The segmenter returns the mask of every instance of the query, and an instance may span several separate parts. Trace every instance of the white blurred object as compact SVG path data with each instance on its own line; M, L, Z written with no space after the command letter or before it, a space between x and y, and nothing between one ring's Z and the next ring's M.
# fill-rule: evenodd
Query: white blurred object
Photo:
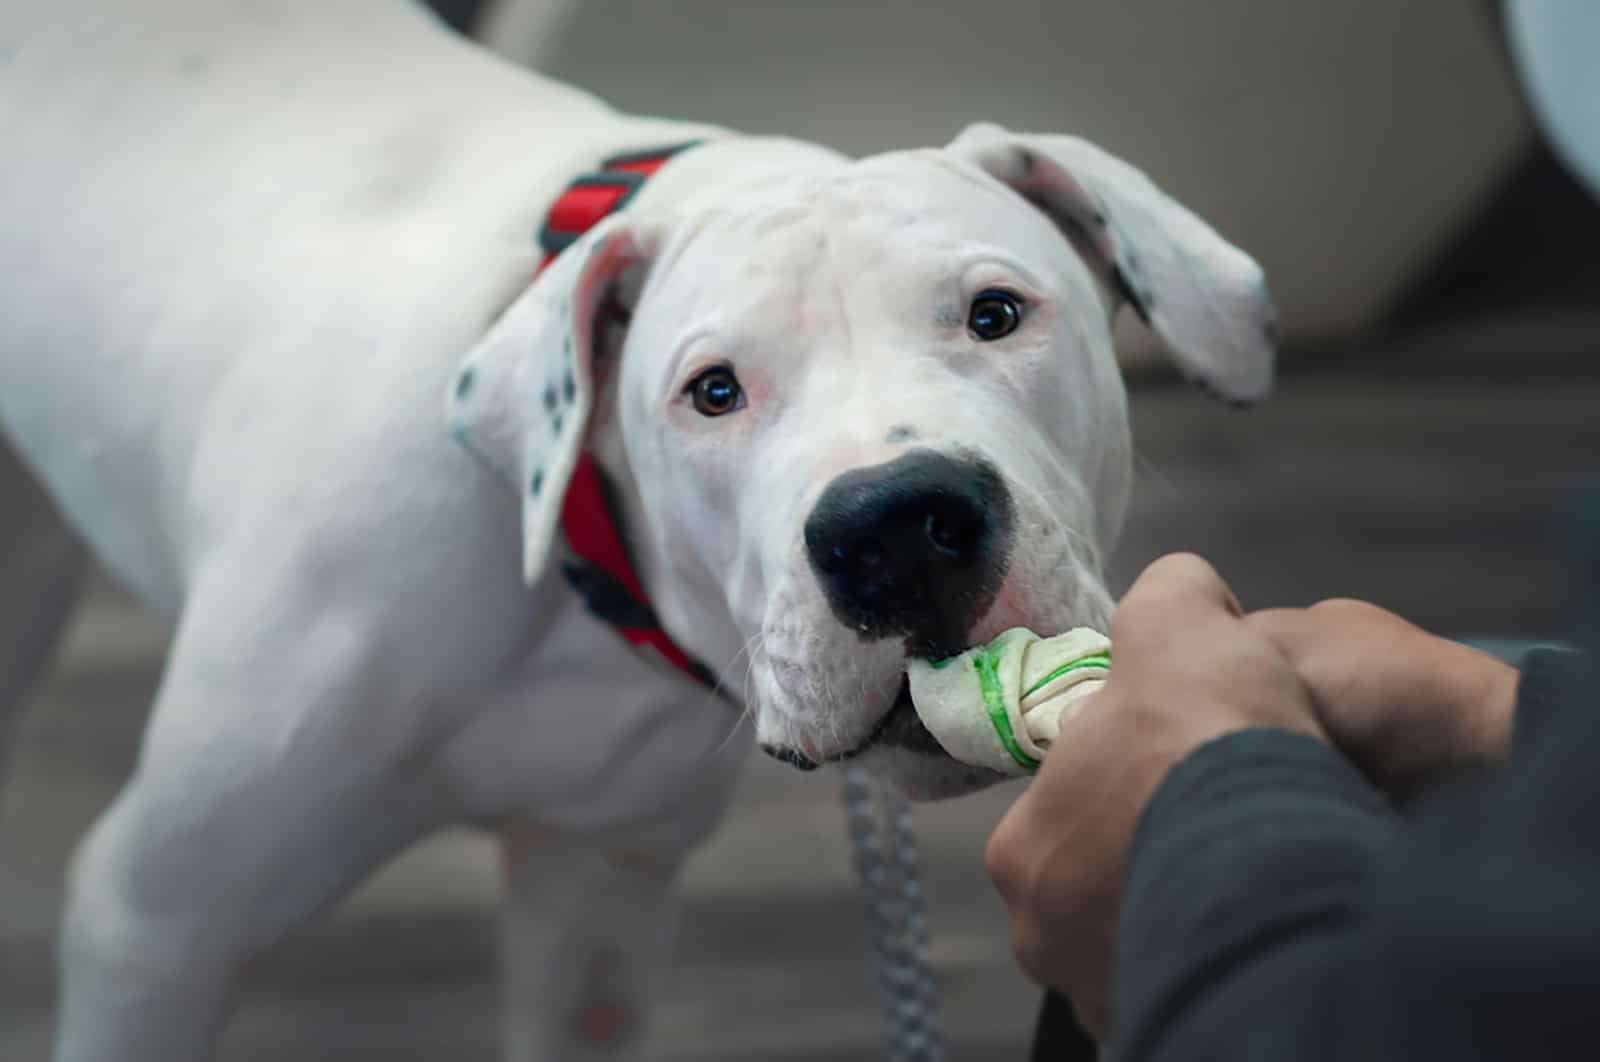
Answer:
M1600 3L1595 0L1508 0L1506 18L1512 53L1534 112L1560 159L1600 196Z
M1131 161L1262 263L1278 305L1278 336L1288 347L1347 337L1376 322L1479 212L1531 143L1533 128L1484 7L1455 0L1222 0L1185 4L1162 0L1038 0L730 3L725 0L619 0L582 4L559 0L497 0L482 36L502 53L599 94L630 112L689 117L751 132L799 136L857 154L946 142L969 121L993 120L1020 131L1072 131ZM1155 348L1130 313L1119 321L1120 348L1140 362ZM1571 0L1566 6L1600 6L1600 0Z

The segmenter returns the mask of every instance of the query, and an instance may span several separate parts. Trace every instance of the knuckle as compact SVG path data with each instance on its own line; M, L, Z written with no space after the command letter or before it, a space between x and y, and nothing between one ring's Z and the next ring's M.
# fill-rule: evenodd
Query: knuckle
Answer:
M1200 580L1218 580L1217 574L1212 565L1197 553L1186 551L1181 551L1164 555L1151 565L1149 571L1167 579Z
M1015 828L1008 825L1011 821L1009 817L1001 822L986 844L984 852L984 866L989 878L1006 902L1010 903L1016 892L1016 885L1020 873L1016 854L1017 848L1012 836Z
M1168 630L1175 625L1190 626L1197 614L1222 610L1237 616L1242 614L1230 589L1212 565L1195 553L1174 553L1163 556L1146 567L1122 600L1112 616L1112 637L1115 644L1119 631L1124 635L1152 629Z
M1157 601L1167 600L1173 597L1192 595L1197 593L1220 598L1232 595L1213 566L1197 554L1180 552L1163 556L1147 567L1127 597L1138 601L1146 599Z
M1382 639L1405 638L1422 630L1398 615L1370 602L1349 598L1333 598L1317 602L1306 610L1308 636L1323 640L1331 639L1341 644L1378 638Z
M1384 610L1368 602L1352 598L1330 598L1314 603L1307 611L1314 615L1329 618L1362 618L1383 614Z
M1300 619L1308 610L1289 608L1273 608L1254 611L1246 617L1247 624L1257 631L1270 636L1294 631L1298 628Z
M1288 659L1293 660L1315 639L1314 620L1311 609L1287 608L1278 608L1253 612L1246 617L1246 622L1250 629L1271 643Z

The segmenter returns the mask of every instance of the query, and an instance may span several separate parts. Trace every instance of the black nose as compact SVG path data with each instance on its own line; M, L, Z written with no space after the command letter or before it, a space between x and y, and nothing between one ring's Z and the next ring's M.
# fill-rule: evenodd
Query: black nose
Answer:
M968 632L991 603L1003 580L1010 551L1013 519L1011 500L998 471L986 463L918 448L889 463L842 474L827 487L806 522L804 535L812 566L838 619L868 638L904 636L913 655L937 659L966 649Z

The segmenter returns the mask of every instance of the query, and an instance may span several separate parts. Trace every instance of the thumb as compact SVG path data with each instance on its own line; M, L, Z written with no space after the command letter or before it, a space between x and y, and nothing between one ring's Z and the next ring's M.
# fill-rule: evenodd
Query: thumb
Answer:
M1197 555L1190 553L1176 553L1161 557L1146 568L1125 595L1113 619L1113 645L1118 641L1118 617L1122 618L1124 627L1147 628L1152 625L1184 624L1220 614L1241 618L1243 612L1234 594L1212 565Z

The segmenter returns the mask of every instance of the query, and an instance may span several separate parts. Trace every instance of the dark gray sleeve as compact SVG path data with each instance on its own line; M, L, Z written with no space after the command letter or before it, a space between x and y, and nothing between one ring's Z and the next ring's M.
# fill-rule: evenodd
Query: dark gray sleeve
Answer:
M1513 749L1525 748L1563 703L1570 703L1578 695L1584 676L1584 656L1580 651L1558 648L1536 648L1528 651L1521 657L1515 714L1513 718Z
M1368 894L1372 868L1391 844L1400 822L1379 793L1337 753L1310 738L1279 731L1257 730L1228 735L1199 748L1170 772L1144 812L1133 843L1120 920L1115 967L1115 1059L1315 1059L1298 1042L1323 1019L1316 1001L1324 986L1296 987L1345 957ZM1288 1006L1293 1020L1275 1020ZM1293 1046L1282 1038L1297 1029Z
M1405 820L1336 752L1309 739L1272 730L1229 734L1195 751L1170 772L1145 811L1132 846L1116 955L1113 1057L1117 1062L1173 1062L1208 1059L1366 1062L1564 1057L1568 1038L1586 1029L1600 994L1600 801L1600 712L1583 682L1581 655L1530 653L1519 696L1514 753L1503 771L1436 795Z

